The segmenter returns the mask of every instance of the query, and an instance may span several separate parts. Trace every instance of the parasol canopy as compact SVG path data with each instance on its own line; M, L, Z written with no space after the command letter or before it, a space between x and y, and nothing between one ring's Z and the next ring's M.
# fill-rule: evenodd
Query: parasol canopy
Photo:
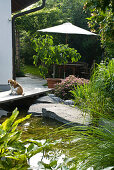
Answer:
M60 25L51 27L49 28L42 29L37 31L42 32L49 32L56 33L71 34L77 34L92 35L98 35L96 34L91 32L76 26L69 22L65 23L64 23Z

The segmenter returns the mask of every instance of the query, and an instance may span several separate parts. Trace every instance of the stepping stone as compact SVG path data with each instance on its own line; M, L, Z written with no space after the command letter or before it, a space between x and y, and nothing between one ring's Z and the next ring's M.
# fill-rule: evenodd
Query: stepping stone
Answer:
M43 96L43 97L38 98L35 103L55 103L55 102L51 97L47 96Z
M65 99L64 104L69 105L74 105L74 101L70 100L66 100Z
M41 103L33 105L32 105L29 110L29 113L34 113L38 114L42 112L42 116L54 119L58 121L66 124L75 125L89 125L90 121L90 119L89 115L86 114L86 115L77 108L72 107L67 105L55 103L56 104L39 104Z

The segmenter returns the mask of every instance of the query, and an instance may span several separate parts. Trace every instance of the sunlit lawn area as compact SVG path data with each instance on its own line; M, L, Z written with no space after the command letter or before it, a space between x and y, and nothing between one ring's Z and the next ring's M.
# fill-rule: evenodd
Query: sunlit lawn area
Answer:
M27 74L31 74L35 76L41 77L39 71L38 67L37 67L30 65L25 65L20 69L24 72L25 76Z

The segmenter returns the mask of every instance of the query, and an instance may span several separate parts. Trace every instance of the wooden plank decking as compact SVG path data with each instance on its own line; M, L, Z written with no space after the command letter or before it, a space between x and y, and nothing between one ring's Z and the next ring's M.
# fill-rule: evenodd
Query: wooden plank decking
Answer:
M2 108L4 110L9 111L13 111L16 107L20 110L28 110L31 104L35 103L34 102L37 98L42 96L46 94L45 93L52 91L50 90L52 89L43 88L39 88L36 90L32 90L25 92L24 96L22 95L10 95L10 91L2 92L0 92L0 108Z

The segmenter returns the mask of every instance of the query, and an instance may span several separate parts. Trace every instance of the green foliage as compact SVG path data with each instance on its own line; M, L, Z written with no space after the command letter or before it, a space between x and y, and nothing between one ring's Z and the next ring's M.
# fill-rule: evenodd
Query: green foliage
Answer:
M102 46L104 49L105 53L105 58L112 58L114 54L114 45L113 36L114 32L113 25L113 20L114 4L112 0L107 0L109 1L103 0L99 0L95 1L93 0L89 0L85 3L84 8L85 10L89 9L91 13L91 17L87 18L89 21L89 28L90 26L92 31L98 31L96 32L100 34Z
M25 165L27 166L27 159L26 148L23 143L23 142L19 140L22 132L18 130L17 129L18 124L25 120L30 118L31 115L28 115L24 118L16 120L17 117L19 113L16 108L16 110L14 110L10 118L6 119L6 121L1 124L0 127L0 169L9 169L15 167L17 162L19 163L19 167L22 168L24 164Z
M77 62L81 57L79 53L76 52L78 51L73 48L69 48L68 45L64 45L62 44L58 45L54 45L53 41L53 37L51 36L45 35L47 36L41 36L37 39L36 37L33 41L33 47L37 54L33 56L35 66L36 64L37 66L37 64L40 60L42 64L41 71L43 71L43 66L44 68L44 72L41 72L41 74L44 73L44 78L45 76L46 69L47 67L47 71L49 67L54 64L58 64L59 65L69 63L67 62L71 60L71 62Z
M35 54L33 48L32 49L32 44L30 40L31 36L32 36L30 32L23 31L21 34L20 39L20 57L24 62L25 63L29 65L33 63L33 57L31 57Z
M109 167L107 168L113 169L110 167L114 167L114 161L113 163L114 153L114 130L113 121L105 121L107 120L103 121L106 123L104 126L100 125L97 127L91 126L87 127L85 126L65 128L61 130L62 129L57 129L53 132L55 137L59 137L57 141L53 143L52 141L54 141L54 137L53 136L50 142L49 140L49 146L47 151L45 147L44 150L45 154L45 158L48 158L49 163L45 162L42 161L38 162L39 167L36 169L64 169L73 170L77 169L82 170L88 169L90 168L94 170L99 170ZM61 149L58 148L63 148Z
M82 132L82 137L75 142L75 147L71 150L74 152L74 156L75 155L70 163L72 166L73 167L80 170L84 170L89 168L93 168L94 170L98 169L97 170L103 169L109 167L113 167L114 165L113 161L114 147L114 143L113 145L114 139L114 128L111 123L111 121L109 121L107 125L103 126L95 127L90 126L92 127L85 128L86 132ZM82 128L76 128L76 127L73 129L78 130ZM75 164L73 166L71 163L71 162ZM77 150L80 148L81 151ZM67 165L68 167L68 164Z
M62 1L56 0L46 0L46 6L43 10L27 15L20 17L19 16L16 20L16 29L18 29L20 33L20 40L21 44L20 51L21 58L24 58L26 64L30 64L34 61L33 60L32 56L36 54L32 47L30 39L34 37L35 37L36 31L38 35L39 36L43 34L44 35L46 33L38 33L37 30L61 24L68 21L80 27L88 30L89 28L88 27L86 18L91 16L90 15L89 13L84 13L83 11L83 7L84 1L75 0L69 1L71 0L60 0ZM96 59L98 63L100 59L101 60L100 56L101 52L99 43L95 37L83 35L69 35L68 38L68 43L72 49L73 48L74 48L78 50L82 57L82 61L88 62L91 66L93 59ZM54 45L59 44L65 44L65 35L61 34L51 34L54 38Z
M85 0L80 0L82 1L78 0L64 0L64 3L61 4L61 9L63 13L64 18L66 21L70 21L70 22L75 24L76 25L81 27L85 29L88 29L87 22L85 18L90 15L88 14L90 13L86 13L86 15L83 11L83 7Z
M52 145L47 142L42 145L41 142L32 140L31 139L27 139L23 141L21 141L22 130L18 130L17 127L18 125L27 119L29 119L31 115L27 115L26 117L19 119L16 120L17 117L19 113L16 108L10 117L3 122L0 126L0 168L1 170L18 169L27 169L27 167L29 167L28 163L28 159L29 159L34 155L37 153L42 151Z
M33 63L33 57L32 57L35 53L35 52L32 47L31 40L35 35L38 29L40 29L48 27L52 25L53 22L53 26L54 25L58 24L59 18L60 20L61 12L59 9L51 8L53 9L47 9L33 13L29 15L27 15L20 17L16 18L16 29L19 31L20 35L20 55L22 59L24 58L25 63L30 65L31 64Z
M41 65L37 68L39 68L39 75L44 78L47 77L48 72L48 68L42 65Z
M66 100L67 99L72 99L73 97L73 96L70 91L75 89L76 88L78 87L76 86L82 86L80 85L88 84L89 80L82 78L77 78L73 75L68 76L65 80L64 80L60 83L56 84L54 89L55 91L54 90L55 95L61 98Z
M78 87L73 91L72 92L75 98L75 104L78 104L84 111L89 112L90 112L93 117L100 117L101 114L104 118L106 117L111 118L114 112L114 60L111 60L108 65L103 64L99 65L98 65L97 69L95 69L90 81L91 82L87 85L82 86Z
M25 75L23 70L24 66L23 61L21 59L19 63L18 64L16 59L16 77L24 77ZM20 64L20 65L19 66L19 64ZM19 68L18 69L18 67L19 67Z
M112 120L108 121L105 118L104 122L107 123L103 126L99 125L98 127L90 126L88 127L84 126L65 128L58 128L49 134L44 134L47 135L47 140L45 140L43 144L37 140L35 141L27 138L24 142L20 140L20 135L23 131L18 131L17 128L18 124L30 117L30 114L26 117L21 119L15 120L18 114L16 110L12 113L12 116L0 125L0 169L4 170L8 169L30 169L34 168L39 169L68 169L70 170L75 169L84 170L89 168L93 168L95 170L100 170L109 167L114 167L113 157L114 155L114 129ZM27 166L27 160L39 152L43 154L41 161L38 161L37 156L36 159L38 167L31 167ZM46 158L49 162L44 162Z

